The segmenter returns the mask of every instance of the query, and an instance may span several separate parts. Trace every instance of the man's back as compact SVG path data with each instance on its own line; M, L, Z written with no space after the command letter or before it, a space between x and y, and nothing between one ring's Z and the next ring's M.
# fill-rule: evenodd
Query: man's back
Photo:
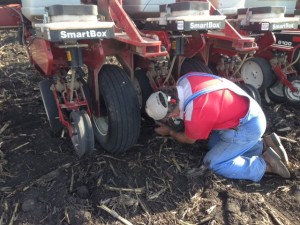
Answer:
M240 89L237 85L233 85L232 90L227 89L226 85L220 90L212 91L195 98L186 105L185 112L183 116L185 123L185 132L188 137L195 139L207 139L207 138L212 130L230 129L238 126L239 120L245 116L248 110L249 104L249 99L235 93L235 89ZM184 106L183 102L199 91L212 87L218 86L222 81L218 78L207 76L187 76L179 81L178 88L181 111Z

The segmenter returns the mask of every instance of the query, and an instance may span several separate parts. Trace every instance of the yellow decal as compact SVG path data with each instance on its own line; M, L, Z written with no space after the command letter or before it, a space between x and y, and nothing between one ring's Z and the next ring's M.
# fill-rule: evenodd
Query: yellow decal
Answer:
M67 59L69 62L72 61L72 56L70 51L67 51Z

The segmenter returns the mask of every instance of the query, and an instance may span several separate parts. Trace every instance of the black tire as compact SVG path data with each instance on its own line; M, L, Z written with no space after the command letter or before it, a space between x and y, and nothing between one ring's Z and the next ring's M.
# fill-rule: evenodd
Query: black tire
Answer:
M50 125L51 131L54 136L58 136L61 131L62 131L63 127L59 120L59 115L58 110L55 99L53 93L50 88L53 83L53 81L51 80L42 80L39 84L39 85L41 96L44 106L48 120Z
M251 97L260 105L261 105L261 96L259 92L253 85L244 83L243 84L239 84L239 85L241 88L242 89Z
M296 92L292 92L289 88L289 87L285 85L283 86L283 90L284 96L287 102L291 105L296 108L300 108L300 76L298 75L296 76L292 76L288 78L288 79L291 83L297 90Z
M148 78L146 74L146 71L141 69L137 69L135 72L135 76L134 85L135 89L137 92L137 94L139 102L139 106L141 110L141 112L143 116L147 116L145 109L146 102L149 97L153 92L153 90L151 86Z
M283 84L278 80L276 83L267 89L267 92L269 99L275 103L282 103L286 101L286 100L283 93Z
M101 116L99 117L93 116L92 121L95 137L103 148L107 151L113 153L119 153L124 152L130 148L136 143L139 136L140 130L141 117L137 95L132 83L125 71L116 65L104 65L99 74L99 82L100 104Z
M242 65L241 70L241 76L244 82L252 85L261 92L263 91L270 86L276 81L276 76L273 72L273 71L269 62L263 58L257 57L253 58L250 58Z
M190 72L203 72L211 74L213 74L211 70L204 62L197 58L186 58L183 63L181 67L181 76L186 74Z
M70 114L70 120L72 133L71 136L71 140L73 144L73 146L78 156L81 157L94 149L94 134L93 129L90 118L87 113L86 111L82 110L80 111L72 111Z

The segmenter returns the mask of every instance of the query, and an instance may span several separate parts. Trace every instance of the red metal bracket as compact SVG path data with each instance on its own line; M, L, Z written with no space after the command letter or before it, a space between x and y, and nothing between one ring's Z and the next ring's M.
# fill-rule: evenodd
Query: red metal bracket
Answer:
M284 73L280 67L281 66L276 65L273 69L275 73L279 76L281 82L285 85L289 87L289 88L292 92L296 92L297 90L291 83L287 78L285 73Z
M145 36L138 30L133 22L124 10L122 6L121 0L103 0L98 2L98 7L102 7L105 3L112 19L116 24L116 35L115 37L118 41L132 45L130 50L137 54L147 58L169 55L167 51L162 51L161 46L161 41L150 38Z
M19 17L22 15L21 12L21 6L18 4L12 4L10 5L0 6L0 28L18 28L20 25L22 21L23 20Z

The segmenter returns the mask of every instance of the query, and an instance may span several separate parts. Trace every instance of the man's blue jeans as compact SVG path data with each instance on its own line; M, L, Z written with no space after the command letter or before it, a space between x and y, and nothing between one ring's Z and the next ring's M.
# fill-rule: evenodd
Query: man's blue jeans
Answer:
M266 164L262 157L263 146L262 135L264 134L266 127L266 118L260 106L251 98L248 112L245 117L241 119L238 127L234 129L221 130L213 131L208 143L209 151L204 158L204 163L209 165L209 168L216 172L216 173L228 178L239 179L248 179L256 182L261 180L266 170Z

